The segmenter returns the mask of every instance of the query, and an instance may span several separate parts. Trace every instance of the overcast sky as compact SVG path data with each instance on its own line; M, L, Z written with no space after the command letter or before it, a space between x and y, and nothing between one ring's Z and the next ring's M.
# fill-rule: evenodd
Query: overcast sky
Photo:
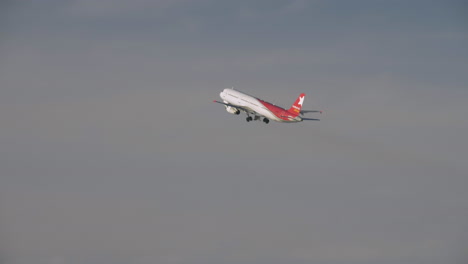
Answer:
M25 0L0 3L0 264L285 264L403 264L468 263L468 6L464 1L382 0L337 1L333 0L260 1L174 0ZM232 87L288 108L302 91L307 94L303 108L324 110L319 121L292 124L245 122L245 117L228 114L222 105L211 103L225 87Z

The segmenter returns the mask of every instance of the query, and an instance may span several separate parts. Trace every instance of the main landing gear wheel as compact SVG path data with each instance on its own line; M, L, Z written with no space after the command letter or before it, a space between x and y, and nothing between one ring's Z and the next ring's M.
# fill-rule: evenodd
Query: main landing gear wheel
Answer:
M263 122L265 122L267 125L269 123L269 119L265 118L264 117Z
M248 116L246 119L247 122L249 122L253 120L252 117Z

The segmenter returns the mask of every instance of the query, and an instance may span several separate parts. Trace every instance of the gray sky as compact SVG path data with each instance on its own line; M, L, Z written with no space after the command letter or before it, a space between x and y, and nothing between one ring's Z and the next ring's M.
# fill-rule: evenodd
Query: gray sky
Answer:
M363 264L466 263L468 259L468 84L468 5L462 1L324 1L317 1L111 0L48 0L40 1L9 1L0 7L0 264L85 264L89 263L146 264L281 264L286 263ZM228 114L222 106L211 103L223 88L232 87L288 108L301 91L307 94L303 108L324 110L320 122L289 124L245 122L244 117Z

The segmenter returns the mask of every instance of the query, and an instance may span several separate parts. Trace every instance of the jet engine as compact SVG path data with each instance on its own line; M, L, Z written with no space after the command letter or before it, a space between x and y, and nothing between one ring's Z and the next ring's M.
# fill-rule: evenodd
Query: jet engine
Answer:
M240 115L238 114L240 114L240 110L234 107L228 106L226 106L226 111L232 114Z

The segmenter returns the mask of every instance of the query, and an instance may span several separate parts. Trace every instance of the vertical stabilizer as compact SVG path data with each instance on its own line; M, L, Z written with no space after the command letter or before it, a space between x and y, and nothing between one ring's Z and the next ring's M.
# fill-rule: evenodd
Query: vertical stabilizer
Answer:
M289 112L294 116L294 117L299 115L304 101L305 95L304 93L301 93L294 103L288 111Z

